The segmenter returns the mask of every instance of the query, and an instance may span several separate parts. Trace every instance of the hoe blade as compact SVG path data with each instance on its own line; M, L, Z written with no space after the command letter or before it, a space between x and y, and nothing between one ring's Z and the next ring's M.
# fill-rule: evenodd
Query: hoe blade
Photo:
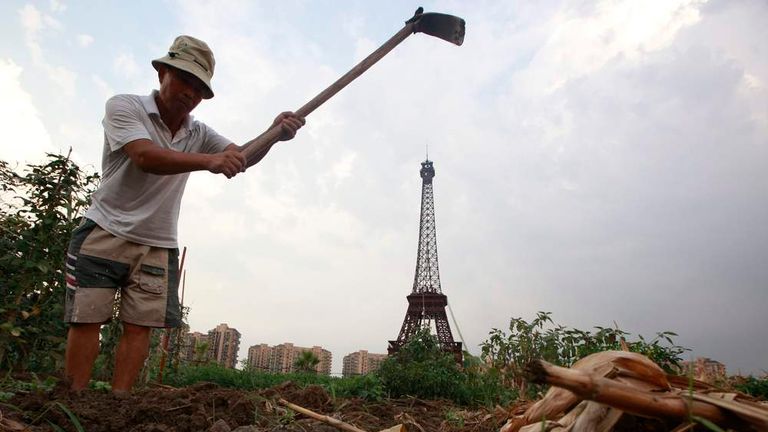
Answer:
M415 23L414 32L421 32L447 41L459 46L463 43L465 32L465 21L461 18L450 15L438 13L423 13L414 17Z

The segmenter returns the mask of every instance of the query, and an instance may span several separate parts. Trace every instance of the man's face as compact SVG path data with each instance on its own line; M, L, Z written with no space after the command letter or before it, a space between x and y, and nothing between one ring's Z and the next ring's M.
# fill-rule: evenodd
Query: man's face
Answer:
M190 73L172 67L162 66L159 72L160 86L159 94L163 102L168 109L180 114L188 114L201 102L205 87L204 83Z

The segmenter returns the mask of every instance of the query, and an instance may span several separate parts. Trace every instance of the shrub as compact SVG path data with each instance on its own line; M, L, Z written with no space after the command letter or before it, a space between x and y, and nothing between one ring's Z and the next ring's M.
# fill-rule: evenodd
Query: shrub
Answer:
M768 399L768 375L759 378L750 375L750 376L743 378L739 378L737 382L733 385L737 390L755 397L763 399Z
M670 373L679 369L682 354L687 350L675 344L671 338L677 334L669 331L660 332L649 342L639 334L636 342L626 342L626 337L630 334L619 329L600 327L594 332L565 327L554 323L549 312L538 312L536 316L530 323L521 318L511 318L509 328L509 334L494 328L489 334L490 338L481 344L482 358L499 377L504 386L514 389L518 389L522 397L534 397L541 393L545 387L534 385L530 387L525 378L525 368L533 359L541 359L557 365L569 367L578 360L592 353L608 350L619 350L623 341L630 350L647 356Z
M455 399L460 398L461 388L465 381L452 355L444 352L440 349L437 338L431 335L428 330L421 330L394 355L383 361L377 373L381 380L385 390L391 397L413 396L427 399L440 398Z
M65 289L64 260L71 232L78 224L98 181L97 174L86 174L67 156L48 154L48 160L40 165L28 165L19 173L0 160L0 248L3 252L0 258L0 368L48 372L57 369L63 357L66 328L62 320Z

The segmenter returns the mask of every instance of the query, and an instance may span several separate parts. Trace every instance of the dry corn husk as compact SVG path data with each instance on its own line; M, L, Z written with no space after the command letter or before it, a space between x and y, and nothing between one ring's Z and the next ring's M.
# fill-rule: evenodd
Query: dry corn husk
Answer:
M719 424L734 424L747 430L768 430L768 407L752 402L745 395L718 392L704 383L667 375L661 368L646 357L639 354L621 351L606 351L588 356L574 364L570 369L555 366L543 361L533 362L530 369L533 375L533 381L553 385L543 398L531 406L522 415L511 417L499 432L524 432L542 430L557 432L611 431L624 412L651 417L679 419L686 422L693 418L700 418Z

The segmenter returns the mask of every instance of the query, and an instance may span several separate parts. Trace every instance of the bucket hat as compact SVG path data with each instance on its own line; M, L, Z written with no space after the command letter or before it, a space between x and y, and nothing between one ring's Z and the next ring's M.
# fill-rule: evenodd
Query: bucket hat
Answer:
M160 64L165 64L189 73L201 80L205 85L204 99L211 99L214 95L211 85L211 80L213 76L215 64L213 53L207 44L203 41L193 37L185 35L181 35L176 38L170 47L167 55L161 58L152 61L153 67L158 70Z

